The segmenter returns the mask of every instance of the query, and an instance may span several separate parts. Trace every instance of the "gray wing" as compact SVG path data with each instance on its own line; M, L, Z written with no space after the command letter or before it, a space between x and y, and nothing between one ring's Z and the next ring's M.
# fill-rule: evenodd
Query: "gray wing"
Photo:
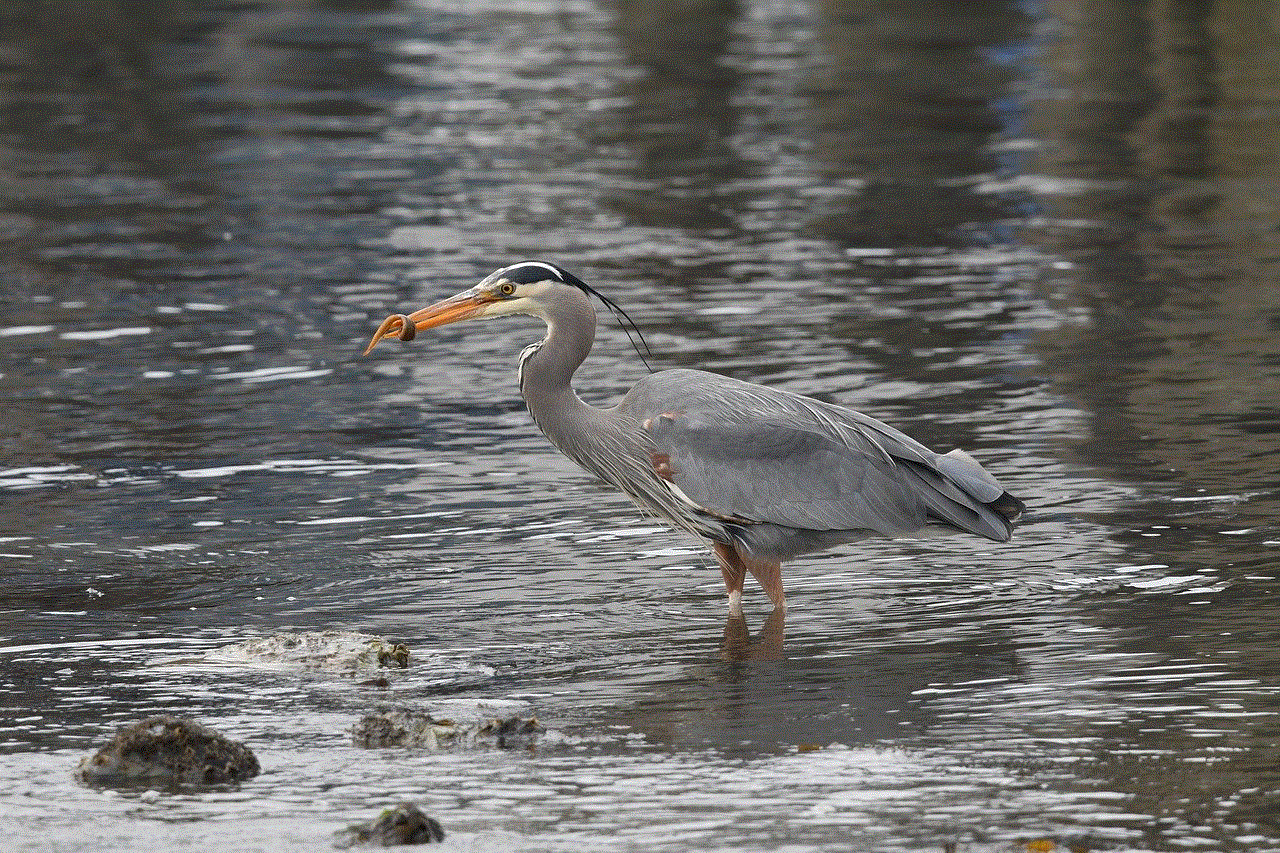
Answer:
M669 480L702 510L726 519L770 523L811 530L873 530L888 535L900 535L920 529L925 523L924 509L892 464L864 439L853 444L816 432L778 422L724 423L705 410L661 415L649 423L654 443L669 465Z
M1004 495L1004 489L972 459L958 451L942 456L879 421L841 407L700 371L674 370L655 374L642 381L623 404L642 420L660 466L659 474L701 511L732 521L773 524L815 531L872 530L892 537L920 530L931 518L1001 541L1009 539L1010 525L1001 512L987 505Z

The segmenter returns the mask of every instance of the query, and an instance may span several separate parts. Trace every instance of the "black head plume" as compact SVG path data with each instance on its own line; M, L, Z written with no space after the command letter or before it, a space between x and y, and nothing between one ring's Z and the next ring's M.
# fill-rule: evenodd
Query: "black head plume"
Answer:
M525 261L508 268L502 273L503 277L515 284L525 284L552 279L577 287L585 293L596 298L612 312L635 350L648 370L652 373L652 368L645 355L652 356L652 352L638 327L622 308L570 272L554 264L541 261Z

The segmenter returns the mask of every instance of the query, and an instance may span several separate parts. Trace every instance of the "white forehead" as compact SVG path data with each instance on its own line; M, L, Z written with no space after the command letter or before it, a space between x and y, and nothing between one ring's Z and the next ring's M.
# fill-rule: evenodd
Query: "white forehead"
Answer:
M552 265L543 262L535 261L524 261L504 268L499 272L505 277L516 269L533 267L546 272L552 280L564 282L565 280L561 271Z

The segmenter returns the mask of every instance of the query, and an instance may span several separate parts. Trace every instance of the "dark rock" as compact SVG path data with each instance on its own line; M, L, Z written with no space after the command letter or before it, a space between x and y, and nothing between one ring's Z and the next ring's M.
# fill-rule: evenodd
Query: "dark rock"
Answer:
M82 759L75 772L76 779L89 786L132 788L143 787L171 789L186 786L215 786L239 782L257 775L260 769L258 761L249 748L191 720L167 716L156 716L120 729L112 740L91 757Z
M416 805L403 803L380 813L379 817L367 823L351 827L339 833L338 844L344 847L363 845L385 847L440 842L444 840L445 834L439 822L423 813Z

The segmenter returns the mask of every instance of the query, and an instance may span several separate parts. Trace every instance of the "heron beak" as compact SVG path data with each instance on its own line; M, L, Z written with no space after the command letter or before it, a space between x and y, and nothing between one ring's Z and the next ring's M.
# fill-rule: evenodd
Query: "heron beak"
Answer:
M412 340L416 332L468 319L477 315L485 306L499 300L469 291L459 294L409 314L394 314L386 318L379 327L363 354L367 355L383 338L393 334L403 340Z

